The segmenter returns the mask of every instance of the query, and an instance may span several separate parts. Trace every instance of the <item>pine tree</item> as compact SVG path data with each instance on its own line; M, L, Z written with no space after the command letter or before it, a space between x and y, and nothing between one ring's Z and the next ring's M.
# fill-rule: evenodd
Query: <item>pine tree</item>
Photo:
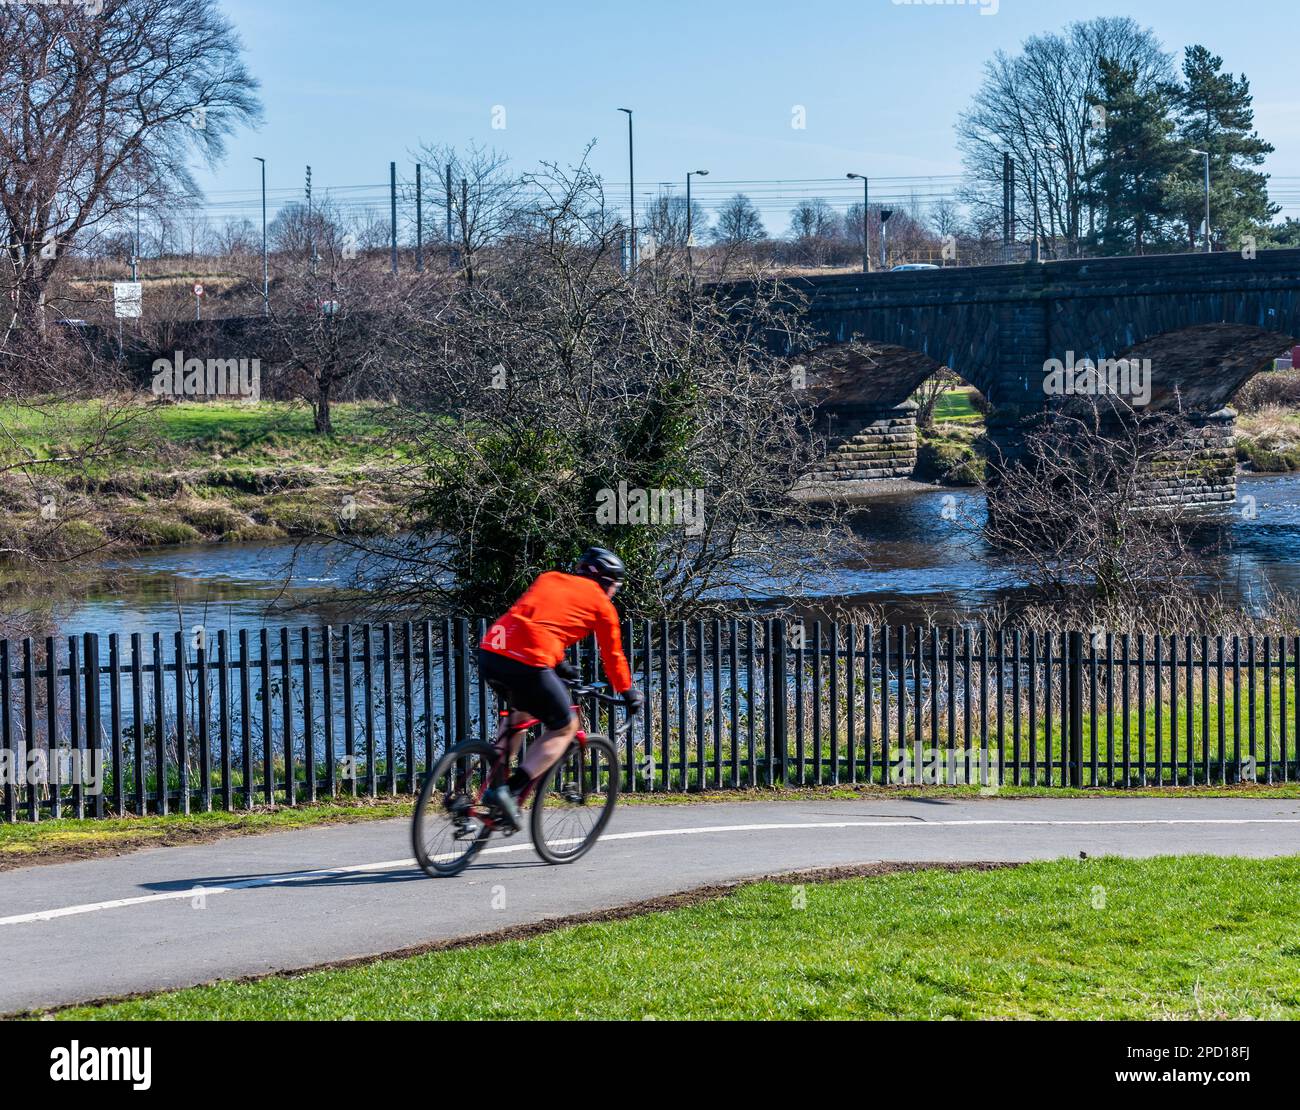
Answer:
M1094 246L1105 254L1144 253L1168 240L1171 220L1176 212L1168 184L1175 174L1182 154L1174 143L1174 124L1171 117L1172 101L1170 90L1163 88L1140 90L1137 68L1105 59L1101 63L1101 88L1105 119L1093 130L1092 144L1097 158L1088 176L1088 200L1104 214L1099 231L1094 236Z
M1177 135L1191 169L1181 169L1171 187L1190 248L1195 248L1204 218L1204 186L1200 159L1190 153L1193 148L1209 152L1211 167L1211 217L1213 241L1220 247L1236 246L1243 234L1260 232L1280 209L1269 202L1267 190L1268 175L1255 169L1275 149L1254 131L1253 101L1248 78L1222 72L1223 60L1199 44L1185 48L1182 82L1174 95L1178 114Z

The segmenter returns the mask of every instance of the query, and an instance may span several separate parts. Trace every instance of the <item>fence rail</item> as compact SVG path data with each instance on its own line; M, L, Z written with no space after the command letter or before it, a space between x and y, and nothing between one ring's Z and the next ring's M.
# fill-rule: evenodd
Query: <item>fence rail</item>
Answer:
M771 620L630 621L624 628L625 647L648 706L622 753L623 788L639 792L830 783L1028 785L1094 787L1288 781L1300 775L1294 738L1300 733L1299 637L1143 636L799 623ZM485 622L460 620L187 633L0 641L0 819L8 821L292 805L340 796L412 793L450 740L493 733L496 709L471 660ZM595 645L587 641L572 652L587 679L597 676ZM591 706L595 729L606 731L609 711Z

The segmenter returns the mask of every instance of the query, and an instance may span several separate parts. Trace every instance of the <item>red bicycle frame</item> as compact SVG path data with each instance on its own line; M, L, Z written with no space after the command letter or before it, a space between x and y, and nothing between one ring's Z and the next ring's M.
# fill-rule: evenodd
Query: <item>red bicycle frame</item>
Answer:
M505 781L510 755L510 740L517 734L528 730L542 723L539 719L533 718L502 731L493 745L497 751L497 759L474 800L476 806L481 805L484 793L492 787ZM579 748L585 751L587 734L582 725L582 711L579 705L571 706L579 721L579 726L574 738ZM540 775L533 777L521 792L518 801L522 809L546 771ZM510 710L503 710L499 712L499 718L508 718ZM566 758L567 752L560 758Z

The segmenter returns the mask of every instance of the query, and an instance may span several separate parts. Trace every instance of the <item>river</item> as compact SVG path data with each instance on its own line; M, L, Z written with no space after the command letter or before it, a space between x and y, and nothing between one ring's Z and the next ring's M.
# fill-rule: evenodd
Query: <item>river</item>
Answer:
M357 561L345 545L324 542L232 544L164 548L103 562L76 596L59 601L54 621L61 636L85 632L168 633L202 624L209 629L252 627L268 622L297 624L339 620L348 615L336 605L331 595L350 580ZM915 620L924 610L956 615L983 607L1016 589L1017 577L948 513L967 518L982 511L982 495L968 491L918 488L869 500L856 518L855 529L871 542L870 556L860 564L845 565L826 577L821 590L823 597L878 608L891 620ZM1237 510L1207 532L1223 532L1227 550L1213 565L1215 583L1247 606L1271 590L1300 592L1300 474L1239 477Z

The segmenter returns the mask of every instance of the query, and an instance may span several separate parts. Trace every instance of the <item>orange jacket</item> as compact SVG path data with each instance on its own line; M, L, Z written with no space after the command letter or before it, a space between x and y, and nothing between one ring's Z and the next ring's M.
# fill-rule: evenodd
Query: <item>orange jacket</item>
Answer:
M620 694L633 686L630 669L622 649L618 614L602 586L591 578L551 571L543 573L501 618L490 626L480 644L482 649L512 658L531 666L553 667L561 661L567 648L594 631L606 673L614 690Z

